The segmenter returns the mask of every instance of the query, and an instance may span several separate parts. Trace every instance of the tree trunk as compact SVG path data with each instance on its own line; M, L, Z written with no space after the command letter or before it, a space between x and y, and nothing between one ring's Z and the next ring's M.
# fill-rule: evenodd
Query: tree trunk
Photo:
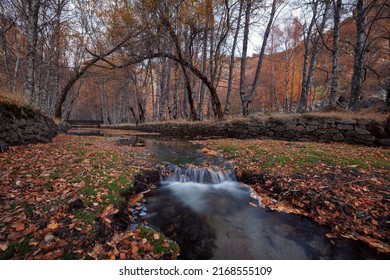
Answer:
M274 20L277 8L277 0L273 0L271 9L270 16L265 32L263 39L261 50L259 56L254 80L250 93L246 98L250 102L253 98L255 94L259 83L262 66L266 48L267 44L268 38L270 34Z
M246 76L245 78L246 70L247 54L248 46L249 28L250 22L251 10L252 0L247 0L247 3L245 11L244 33L243 38L242 56L241 58L240 81L240 87L239 91L242 104L242 114L245 116L249 114L249 106L250 100L247 99L246 94Z
M0 31L0 44L2 48L2 52L4 67L5 73L6 75L8 88L11 94L13 91L13 82L10 71L9 63L9 59L7 41L6 32L11 28L14 23L12 23L12 25L7 28L4 25ZM4 22L1 22L1 24L5 24L5 18L0 18L0 20Z
M302 75L302 85L301 94L298 105L297 112L298 113L302 113L306 110L309 86L307 83L309 57L310 55L310 37L312 36L313 28L314 27L317 16L318 5L319 1L318 0L313 2L313 15L304 39L304 49L305 47Z
M243 7L243 2L245 1L240 1L239 12L238 11L237 24L235 34L233 39L232 52L230 58L229 70L228 85L227 93L226 98L224 111L224 115L228 115L229 114L230 104L230 98L232 90L233 76L234 72L235 56L235 52L237 44L238 37L240 29L241 19Z
M339 64L338 66L339 54L339 34L340 18L342 6L342 0L334 0L333 3L336 2L334 6L334 14L333 37L332 60L331 88L330 93L330 99L329 101L331 106L335 106L336 102L336 97L338 89L338 72Z
M26 73L24 93L28 100L32 102L34 95L35 85L34 80L35 66L36 52L36 48L38 36L38 20L39 12L41 5L41 0L32 0L28 2L28 11L27 36L27 69Z
M206 73L207 69L207 55L208 35L208 29L205 29L204 31L203 46L202 55L203 53L202 64L202 72L205 73ZM202 120L203 118L203 108L204 100L205 88L205 84L203 83L201 83L198 101L198 107L197 111L199 120Z
M356 111L359 105L361 90L363 61L364 39L364 28L365 24L364 7L364 0L357 0L356 15L355 19L357 28L356 35L356 40L354 54L354 62L353 73L351 83L351 89L348 107L351 111Z
M312 79L313 73L315 69L316 60L318 52L318 48L320 39L320 35L318 34L317 33L314 39L313 45L311 53L310 63L306 79L303 75L303 83L301 96L300 98L297 113L301 113L305 112L307 108L308 94L312 83ZM322 21L319 27L318 28L318 33L322 33L323 30L325 26L327 20L327 16L329 9L330 3L326 1L325 5L325 9L323 15ZM313 15L313 19L315 23L316 19ZM318 6L315 6L316 10Z
M109 106L107 98L107 95L104 82L103 81L103 85L100 87L99 92L101 97L102 113L103 123L106 124L112 124L112 120L111 119Z

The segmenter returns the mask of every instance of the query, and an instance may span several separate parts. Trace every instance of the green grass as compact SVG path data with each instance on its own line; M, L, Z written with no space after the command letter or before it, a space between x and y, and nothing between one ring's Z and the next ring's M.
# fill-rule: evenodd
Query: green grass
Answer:
M84 195L87 196L95 196L97 195L97 191L94 187L94 186L91 185L88 180L85 180L85 185L84 187L79 189L78 191L79 193Z
M33 215L33 211L35 210L35 206L32 204L30 204L26 202L20 204L21 207L24 208L24 212L26 213L27 217L31 218Z
M388 160L378 160L374 162L373 167L377 169L390 169L390 161Z
M29 245L30 237L26 236L24 240L20 243L16 241L9 244L9 246L6 251L2 252L0 252L0 260L8 260L13 258L18 259L24 259L24 255L34 250L34 247L33 247Z
M142 238L146 238L154 248L154 252L157 253L171 254L171 251L173 251L173 254L178 254L179 250L180 251L179 247L177 243L169 240L164 234L158 232L151 228L140 226L139 229L141 230L140 235ZM156 233L160 234L160 238L156 240L152 236ZM169 246L169 247L162 246L168 242Z
M379 173L386 178L390 177L386 175L386 170L390 175L390 151L385 149L335 143L336 144L330 144L306 142L292 142L273 140L211 140L207 142L221 151L226 157L232 159L243 168L257 168L262 172L273 174L285 169L287 175L292 175L322 168L355 168L361 171L367 171Z

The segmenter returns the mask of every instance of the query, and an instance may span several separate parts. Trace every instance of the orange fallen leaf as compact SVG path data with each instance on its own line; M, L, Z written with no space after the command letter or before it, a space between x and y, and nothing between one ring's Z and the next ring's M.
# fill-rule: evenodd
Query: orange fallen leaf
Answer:
M16 223L12 225L13 229L14 227L17 232L22 231L25 229L25 225L22 223Z
M58 224L55 222L50 223L47 227L48 229L53 230L57 229L58 228Z
M141 192L140 194L137 194L131 197L128 201L129 205L133 204L139 201L144 198L144 196Z

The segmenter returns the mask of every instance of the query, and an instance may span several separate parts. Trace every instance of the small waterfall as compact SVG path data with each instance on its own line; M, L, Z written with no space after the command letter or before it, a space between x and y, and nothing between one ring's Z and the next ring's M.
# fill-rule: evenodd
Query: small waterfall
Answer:
M184 183L188 182L192 182L204 184L219 184L228 181L236 181L236 178L234 172L230 170L222 170L218 168L212 168L208 167L198 168L190 166L188 167L174 167L174 169L167 173L163 174L162 179L163 181Z

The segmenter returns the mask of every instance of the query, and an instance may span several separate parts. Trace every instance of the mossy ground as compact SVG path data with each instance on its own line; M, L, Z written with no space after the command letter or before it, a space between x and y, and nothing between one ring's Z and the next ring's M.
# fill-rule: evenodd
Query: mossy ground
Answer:
M126 204L126 199L120 194L132 187L134 176L144 169L152 168L150 156L143 147L118 146L116 138L81 136L58 135L52 143L12 147L8 152L0 153L0 180L2 191L0 199L0 259L72 259L95 258L119 258L119 253L115 256L115 248L122 240L110 241L113 236L120 236L110 219L120 205ZM156 240L151 240L151 245L134 255L121 252L126 258L143 258L144 254L151 258L162 257L164 250ZM99 251L98 242L111 242L112 249ZM82 202L79 206L69 209L76 199ZM145 235L141 238L149 238L153 231L149 229ZM173 245L166 250L177 252ZM135 237L131 242L139 242ZM170 253L174 257L176 253Z

